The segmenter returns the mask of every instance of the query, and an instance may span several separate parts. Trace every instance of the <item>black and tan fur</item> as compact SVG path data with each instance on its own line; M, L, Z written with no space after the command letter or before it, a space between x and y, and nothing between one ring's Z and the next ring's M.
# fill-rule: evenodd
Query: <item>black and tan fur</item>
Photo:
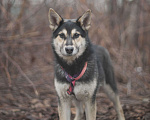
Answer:
M54 80L59 102L58 104L59 120L70 120L71 116L71 112L70 108L72 101L76 108L76 115L74 120L81 120L83 117L85 111L86 120L96 120L96 94L98 91L98 89L101 85L104 89L104 90L110 99L114 104L119 120L125 120L122 108L120 103L116 84L114 76L114 72L111 60L108 51L104 48L100 46L94 45L91 42L88 36L88 29L90 28L91 18L91 10L89 10L77 19L64 19L59 15L52 9L50 8L48 16L49 17L50 27L53 32L52 39L52 46L55 57L55 75ZM86 71L82 77L77 81L73 91L75 95L68 95L67 90L69 87L70 83L66 80L64 70L69 74L73 76L75 74L82 70L86 61L88 62Z

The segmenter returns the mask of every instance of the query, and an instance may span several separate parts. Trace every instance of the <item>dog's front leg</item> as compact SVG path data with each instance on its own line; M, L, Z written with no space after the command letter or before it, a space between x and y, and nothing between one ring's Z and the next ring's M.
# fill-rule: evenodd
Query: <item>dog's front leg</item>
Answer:
M82 120L84 115L83 102L81 101L74 100L74 102L76 109L76 115L74 120Z
M89 100L85 102L85 110L86 116L86 120L96 120L96 100L95 99L93 100L92 98L90 99Z
M71 110L70 109L71 105L71 101L69 100L63 99L59 99L58 108L59 116L59 120L70 120L71 114Z

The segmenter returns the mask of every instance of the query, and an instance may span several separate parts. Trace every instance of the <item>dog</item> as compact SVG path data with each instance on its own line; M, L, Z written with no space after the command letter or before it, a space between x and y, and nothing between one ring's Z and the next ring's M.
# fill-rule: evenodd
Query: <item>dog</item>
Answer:
M71 110L70 110L72 102L73 102L76 108L76 115L74 120L81 120L85 114L86 120L96 120L96 94L101 86L102 86L105 92L113 103L119 120L125 120L124 114L121 106L118 94L117 86L115 81L114 72L112 64L109 53L104 47L95 45L92 44L88 36L88 31L91 25L91 10L87 10L84 14L77 19L64 19L57 13L51 8L49 10L48 16L51 30L53 31L51 44L55 58L55 68L54 81L55 87L58 97L58 111L60 120L70 120L71 116Z

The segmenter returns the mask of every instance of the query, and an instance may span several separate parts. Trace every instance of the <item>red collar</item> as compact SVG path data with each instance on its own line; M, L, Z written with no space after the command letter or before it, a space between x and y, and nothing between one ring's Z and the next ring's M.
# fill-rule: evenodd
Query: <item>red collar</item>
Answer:
M68 81L70 82L70 86L68 90L67 89L67 93L70 95L73 94L73 90L75 85L75 81L80 79L84 74L87 68L87 62L85 62L85 64L81 72L78 77L73 77L64 71L65 72L65 76ZM64 70L63 67L62 69Z
M87 63L86 61L84 67L78 77L74 78L75 80L79 80L84 74L87 68Z

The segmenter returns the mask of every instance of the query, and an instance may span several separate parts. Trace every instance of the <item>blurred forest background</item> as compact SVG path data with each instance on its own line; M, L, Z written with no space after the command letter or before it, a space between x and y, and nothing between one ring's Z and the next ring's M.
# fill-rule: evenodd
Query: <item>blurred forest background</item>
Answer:
M98 44L107 48L111 55L115 69L116 79L118 83L119 93L125 116L127 120L150 120L150 0L0 0L0 120L58 120L57 105L57 96L54 88L53 75L54 74L53 67L54 61L51 46L51 36L52 32L49 28L48 13L50 7L57 11L63 18L71 19L76 18L83 14L88 9L92 9L92 25L89 31L89 36L94 44ZM113 106L101 89L97 96L97 106L98 104L97 120L113 120L117 118ZM73 118L75 114L74 107L71 107Z

